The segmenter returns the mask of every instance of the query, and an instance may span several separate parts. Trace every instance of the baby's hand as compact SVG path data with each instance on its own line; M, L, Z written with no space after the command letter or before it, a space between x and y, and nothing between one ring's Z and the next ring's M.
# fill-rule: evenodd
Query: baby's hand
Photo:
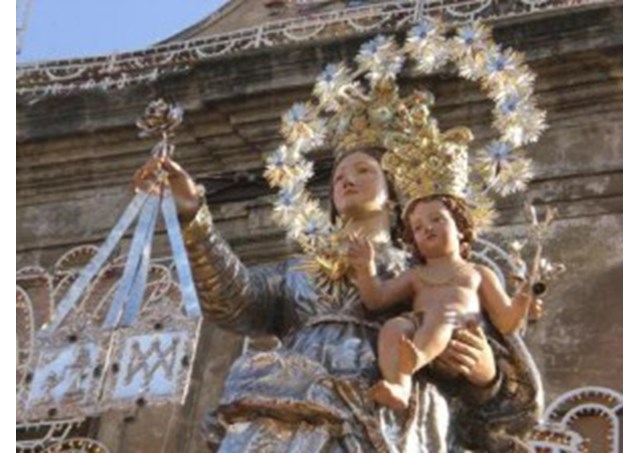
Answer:
M529 322L535 322L539 320L542 316L544 312L544 302L538 298L534 298L532 303L529 308L528 319Z
M544 302L533 294L527 285L522 285L511 301L515 305L523 304L527 306L528 317L527 321L534 322L541 318L544 308Z
M360 236L353 235L349 237L348 246L348 257L350 264L358 274L362 274L375 275L375 253L372 243L367 239Z

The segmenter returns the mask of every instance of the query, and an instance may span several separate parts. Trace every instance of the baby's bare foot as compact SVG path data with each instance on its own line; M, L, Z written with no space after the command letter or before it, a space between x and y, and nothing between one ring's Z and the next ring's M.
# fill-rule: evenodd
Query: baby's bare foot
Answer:
M396 411L403 411L408 407L411 391L411 385L405 387L399 384L395 384L382 380L381 380L372 387L369 391L369 396L375 401L380 404L388 407Z

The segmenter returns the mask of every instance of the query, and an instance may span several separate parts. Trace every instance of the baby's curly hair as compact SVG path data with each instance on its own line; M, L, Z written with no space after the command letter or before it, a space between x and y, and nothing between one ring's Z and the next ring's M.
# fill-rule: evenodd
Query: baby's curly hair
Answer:
M469 259L471 250L471 246L476 237L475 225L472 219L468 205L463 199L455 196L444 194L434 194L427 196L415 199L409 202L402 217L403 221L403 240L413 248L415 257L424 263L425 259L421 256L415 243L409 221L409 217L419 204L434 201L440 201L451 214L458 230L463 236L460 242L460 254L465 259Z

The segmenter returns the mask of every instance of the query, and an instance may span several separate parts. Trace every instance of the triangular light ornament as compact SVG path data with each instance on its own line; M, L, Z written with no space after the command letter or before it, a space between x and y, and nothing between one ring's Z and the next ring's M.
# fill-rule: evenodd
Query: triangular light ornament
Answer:
M144 188L140 188L101 246L97 248L85 267L61 280L56 288L60 294L52 319L37 332L26 377L17 384L17 420L21 422L97 415L111 409L125 409L139 407L144 404L183 403L187 393L201 325L201 313L181 232L174 199L164 173L158 173ZM182 121L182 110L161 100L150 103L137 124L145 136L152 135L161 137L151 152L155 159L172 155L174 147L171 143L174 130ZM159 218L164 220L172 257L163 260L151 259L154 236ZM126 256L116 256L124 235L136 223Z

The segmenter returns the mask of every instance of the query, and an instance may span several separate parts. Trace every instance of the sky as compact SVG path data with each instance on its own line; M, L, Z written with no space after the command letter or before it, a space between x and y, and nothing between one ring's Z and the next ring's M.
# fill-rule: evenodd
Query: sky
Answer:
M16 57L18 64L45 60L73 58L102 55L141 49L148 47L194 24L217 10L227 0L31 0L31 4L26 31L23 36L21 53Z

